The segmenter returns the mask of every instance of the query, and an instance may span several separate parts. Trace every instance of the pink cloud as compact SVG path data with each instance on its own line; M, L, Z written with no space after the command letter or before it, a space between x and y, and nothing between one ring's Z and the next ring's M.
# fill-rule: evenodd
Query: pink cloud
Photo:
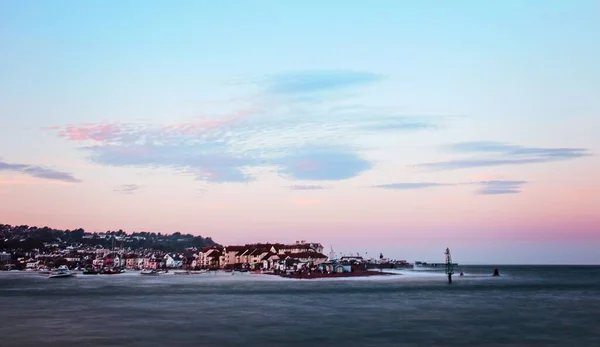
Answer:
M61 138L86 144L79 148L90 153L88 161L109 166L132 167L168 168L195 175L200 180L214 182L247 182L256 178L247 168L276 167L280 175L292 180L332 181L350 179L372 168L371 163L345 144L324 144L318 135L314 144L308 136L301 140L292 140L290 135L299 128L303 129L324 124L320 118L309 117L305 119L289 118L277 114L263 104L215 117L200 115L183 122L160 124L137 122L123 123L115 122L69 125L56 131ZM355 128L373 125L373 120L356 120L348 129L351 133ZM388 122L390 117L386 115L379 120L382 124ZM284 144L277 143L279 135L287 140ZM296 145L288 140L297 141Z
M259 109L250 108L236 111L219 118L203 116L199 116L187 122L159 125L154 127L134 124L124 124L117 122L88 123L88 122L77 125L69 125L65 127L56 126L46 127L42 129L57 132L59 136L72 141L94 141L102 143L117 142L133 142L150 138L157 139L161 141L175 139L179 136L190 136L201 135L233 125L243 119L259 112Z
M189 122L173 124L163 125L161 128L165 131L185 135L189 135L196 134L227 126L234 122L228 118L224 120L208 120L193 122Z
M81 126L68 126L58 132L58 135L73 141L80 141L93 140L101 142L107 142L121 134L122 130L117 124L101 124L97 125L85 124Z

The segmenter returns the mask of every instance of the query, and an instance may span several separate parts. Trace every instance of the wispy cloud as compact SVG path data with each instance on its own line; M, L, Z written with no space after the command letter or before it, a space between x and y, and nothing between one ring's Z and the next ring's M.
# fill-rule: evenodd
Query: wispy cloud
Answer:
M35 165L21 164L8 163L0 161L0 172L4 171L9 172L15 172L25 174L37 178L59 181L70 183L76 183L81 182L80 180L75 178L71 174Z
M526 181L486 181L480 182L483 187L476 192L481 195L490 195L511 194L515 194L520 193L523 185L527 183Z
M437 129L439 126L431 122L427 122L416 118L412 119L408 117L399 118L386 120L381 120L372 124L366 124L363 129L368 130L381 132L388 131L392 132L401 131L409 131L431 129Z
M481 195L517 194L521 192L522 186L526 184L526 181L503 180L494 180L490 181L480 181L451 183L429 182L407 182L377 185L373 187L394 190L415 190L439 187L456 186L467 186L476 185L481 187L474 193Z
M350 149L342 147L318 148L320 147L310 148L310 147L291 154L279 162L280 172L284 177L288 177L296 180L329 181L345 180L359 175L371 168L371 163L361 157Z
M194 174L200 180L211 182L245 182L252 179L241 170L246 166L256 166L260 162L254 158L241 154L229 153L227 146L223 145L199 142L177 140L170 143L161 144L154 142L137 144L133 143L105 144L83 147L83 149L91 153L90 158L93 162L110 166L155 167L164 167L176 169L182 172Z
M324 70L322 71L303 71L280 74L272 76L267 79L267 92L278 94L303 94L338 90L365 85L380 81L384 76L369 72L337 70L339 71Z
M257 168L276 168L279 174L291 180L306 181L329 181L350 179L372 168L372 163L362 155L361 148L356 146L356 136L379 133L384 129L391 131L418 131L435 128L436 119L432 117L401 116L393 112L385 112L367 107L346 107L342 105L322 107L311 103L294 106L277 98L271 99L268 95L256 101L254 106L219 116L205 116L182 123L169 124L129 123L112 122L96 124L81 124L47 129L66 139L80 144L80 149L86 152L91 161L102 165L124 167L169 168L182 173L193 175L202 181L219 183L230 182L248 182L256 179ZM381 77L372 73L322 72L284 74L269 78L263 83L267 94L298 94L340 90L351 86L356 87L377 81Z
M68 126L58 132L59 136L67 138L71 140L93 140L102 141L114 139L118 139L126 134L125 129L121 129L117 124L86 124L79 126Z
M320 190L327 189L327 187L320 185L294 185L290 187L290 189L295 190Z
M473 157L426 163L417 165L417 167L434 170L447 170L482 167L512 165L517 165L561 161L579 158L591 155L587 149L581 148L546 148L530 147L514 145L498 142L464 142L451 145L446 148L451 151L457 153L477 155Z
M395 190L412 190L423 189L427 188L445 186L455 185L457 184L447 183L425 182L405 182L401 183L397 183L377 185L373 187L377 188L381 188Z
M141 187L139 185L135 184L125 184L117 187L112 190L115 192L129 195L134 193L140 190Z

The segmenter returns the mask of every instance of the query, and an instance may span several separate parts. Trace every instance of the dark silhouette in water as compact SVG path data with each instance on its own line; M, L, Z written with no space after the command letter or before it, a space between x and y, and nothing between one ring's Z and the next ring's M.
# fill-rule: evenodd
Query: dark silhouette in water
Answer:
M460 272L459 276L464 276L463 272Z
M499 276L499 270L496 268L493 273L493 276Z
M454 273L452 261L450 252L449 248L447 248L445 253L444 253L446 257L446 273L448 277L448 283L451 284L452 284L452 276Z

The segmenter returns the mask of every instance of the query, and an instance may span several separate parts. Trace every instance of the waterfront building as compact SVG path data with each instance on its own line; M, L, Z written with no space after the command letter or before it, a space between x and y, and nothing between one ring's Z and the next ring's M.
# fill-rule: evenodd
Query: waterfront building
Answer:
M125 268L130 270L142 268L139 265L138 258L139 260L138 255L134 254L129 254L125 256Z
M208 247L201 248L198 254L197 261L197 266L201 268L219 268L221 263L221 257L224 251L223 247L212 246Z
M12 255L13 254L2 251L0 254L0 261L5 262L10 261L12 257Z
M168 268L181 268L183 264L183 259L178 255L168 254L164 256L165 266Z
M311 264L316 265L325 261L328 257L322 254L323 248L322 244L316 243L309 243L305 241L298 241L293 244L269 243L261 243L241 245L234 245L222 247L205 247L200 250L197 257L197 262L198 266L203 268L254 269L272 269L291 264L294 259L298 263Z

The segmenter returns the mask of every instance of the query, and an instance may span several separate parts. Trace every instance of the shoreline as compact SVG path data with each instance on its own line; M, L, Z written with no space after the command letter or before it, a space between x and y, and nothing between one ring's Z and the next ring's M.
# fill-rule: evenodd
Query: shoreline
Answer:
M331 273L327 274L315 272L308 274L284 274L266 273L262 275L277 276L282 278L297 279L312 279L335 278L340 278L361 277L384 276L399 276L403 274L396 273L373 271L367 270L369 271L359 271L343 273Z

